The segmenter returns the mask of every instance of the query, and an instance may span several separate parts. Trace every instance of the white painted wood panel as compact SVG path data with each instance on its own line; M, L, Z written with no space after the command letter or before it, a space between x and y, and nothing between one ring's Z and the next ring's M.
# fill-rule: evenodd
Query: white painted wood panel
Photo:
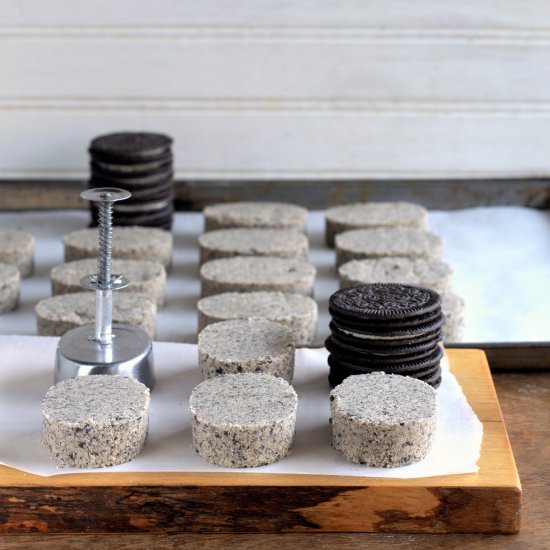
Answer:
M87 163L86 152L89 136L116 129L138 130L152 128L170 133L176 139L176 165L179 178L222 178L228 175L238 178L360 178L366 175L384 178L436 178L456 174L468 177L539 175L546 173L548 164L547 138L550 134L550 116L521 118L522 130L518 132L518 119L513 115L496 117L444 116L437 114L365 114L301 113L289 114L251 113L244 116L239 112L201 114L189 112L155 112L140 116L138 125L134 113L113 113L106 119L93 112L34 112L11 114L3 118L11 132L0 132L0 148L3 152L1 170L6 175L30 177L85 177ZM479 159L492 159L490 165Z
M339 28L343 27L360 28L414 29L421 28L484 29L512 29L540 30L550 25L550 6L547 0L313 0L242 0L238 1L220 0L156 0L148 2L129 0L0 0L1 25L10 26L77 26L110 25L121 26L125 32L136 26L176 26L181 25L195 27L222 26L242 26L249 29L265 26Z
M550 95L550 2L541 0L500 0L452 2L444 0L243 0L234 4L223 0L160 0L153 2L93 0L84 3L65 0L0 0L0 177L85 177L87 170L86 144L97 134L124 129L166 131L175 137L176 169L179 178L358 178L379 177L417 178L549 175Z
M90 39L85 36L73 36L63 39L5 39L0 50L0 99L28 98L153 99L241 99L262 98L276 103L279 99L353 99L440 101L544 101L550 98L550 33L548 42L525 45L481 43L473 39L461 39L454 43L450 37L441 36L435 41L418 37L405 40L369 38L364 40L300 42L286 38L269 42L258 41L211 39L205 42L191 38L183 40L162 40L158 36L135 39Z

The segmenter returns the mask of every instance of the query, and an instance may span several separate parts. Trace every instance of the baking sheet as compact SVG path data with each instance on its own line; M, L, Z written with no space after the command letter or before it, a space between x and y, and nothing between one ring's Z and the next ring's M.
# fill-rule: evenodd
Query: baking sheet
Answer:
M464 341L471 343L498 342L533 342L550 340L550 293L547 288L550 277L550 212L521 207L486 207L445 212L429 211L429 227L444 237L444 258L455 269L453 288L466 300L466 323ZM17 310L0 316L0 334L37 334L34 307L37 301L50 295L49 270L63 260L62 235L87 226L89 219L88 211L61 211L0 213L0 228L17 228L32 232L37 239L35 274L22 282L21 303ZM167 306L158 312L157 339L161 341L196 342L197 317L196 304L200 293L197 237L202 231L202 215L198 213L176 213L174 227L174 265L167 282ZM328 334L328 298L338 287L334 265L334 251L324 246L324 220L321 210L309 214L310 259L318 269L315 292L320 312L316 344L321 345Z
M295 374L293 383L299 398L295 439L290 455L276 464L250 469L221 468L203 462L191 446L191 423L187 409L190 392L202 380L198 364L197 346L188 344L154 343L154 354L157 383L151 397L150 425L148 441L142 454L129 463L113 467L91 470L54 467L41 443L42 427L40 404L45 393L52 383L55 354L58 338L48 337L0 336L2 359L0 366L0 418L9 420L0 423L0 462L27 472L45 476L86 471L149 472L183 471L188 472L236 472L308 474L407 478L476 472L482 442L483 426L471 408L454 376L449 372L446 359L442 362L443 380L437 391L438 411L436 433L431 451L424 460L412 465L392 469L374 468L349 463L329 445L331 437L327 353L324 349L301 349L297 351Z

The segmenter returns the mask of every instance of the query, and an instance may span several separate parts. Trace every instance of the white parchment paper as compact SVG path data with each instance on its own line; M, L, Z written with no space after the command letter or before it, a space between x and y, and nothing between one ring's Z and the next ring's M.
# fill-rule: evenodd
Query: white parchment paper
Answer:
M550 293L547 288L550 277L550 212L520 207L491 207L429 213L429 227L444 237L444 258L454 269L453 288L466 300L466 322L464 342L522 342L550 340ZM36 267L34 275L22 282L20 305L17 310L0 316L0 334L36 334L35 306L38 300L50 296L49 272L53 266L63 261L62 235L87 226L89 219L88 211L0 213L0 228L18 228L31 232L36 238ZM197 237L202 231L202 215L198 213L176 213L173 231L174 237L173 269L167 279L167 306L159 312L157 320L157 340L173 342L196 342L197 321L196 306L200 293ZM324 246L324 220L322 211L309 213L310 260L318 268L314 295L319 305L319 320L316 344L321 346L328 333L328 298L338 287L334 264L334 251Z
M41 399L53 382L53 368L58 338L0 335L0 462L27 472L44 476L87 471L151 472L176 471L199 472L236 471L207 464L192 450L190 420L187 410L189 394L202 379L197 364L197 349L195 345L171 343L154 343L157 384L152 394L148 442L142 454L130 463L98 470L58 469L50 460L42 443ZM291 454L279 463L257 468L237 470L258 473L319 474L330 475L408 478L475 472L481 446L483 427L464 397L460 386L443 361L443 381L438 390L437 430L432 450L424 460L415 464L394 469L373 468L349 463L330 446L331 433L328 421L330 416L327 353L324 349L302 349L297 351L294 384L299 400L295 439Z

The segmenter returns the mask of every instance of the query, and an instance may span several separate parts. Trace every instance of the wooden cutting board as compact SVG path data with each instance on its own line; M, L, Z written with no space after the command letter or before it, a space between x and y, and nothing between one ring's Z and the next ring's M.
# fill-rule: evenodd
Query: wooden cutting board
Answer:
M520 519L521 485L491 376L484 353L473 349L448 350L450 366L485 429L478 473L411 479L241 473L119 473L67 474L50 477L41 477L0 465L0 533L49 532L53 533L220 532L396 532L429 533L473 532L482 533L513 533L519 531Z

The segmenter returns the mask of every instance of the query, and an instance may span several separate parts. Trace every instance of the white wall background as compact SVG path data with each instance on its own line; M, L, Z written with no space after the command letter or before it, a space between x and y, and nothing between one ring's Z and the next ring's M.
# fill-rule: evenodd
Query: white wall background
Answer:
M550 1L540 0L333 0L153 0L0 0L0 178L71 178L87 176L87 144L94 135L119 130L149 130L167 132L174 137L178 178L407 178L541 176L550 174Z

